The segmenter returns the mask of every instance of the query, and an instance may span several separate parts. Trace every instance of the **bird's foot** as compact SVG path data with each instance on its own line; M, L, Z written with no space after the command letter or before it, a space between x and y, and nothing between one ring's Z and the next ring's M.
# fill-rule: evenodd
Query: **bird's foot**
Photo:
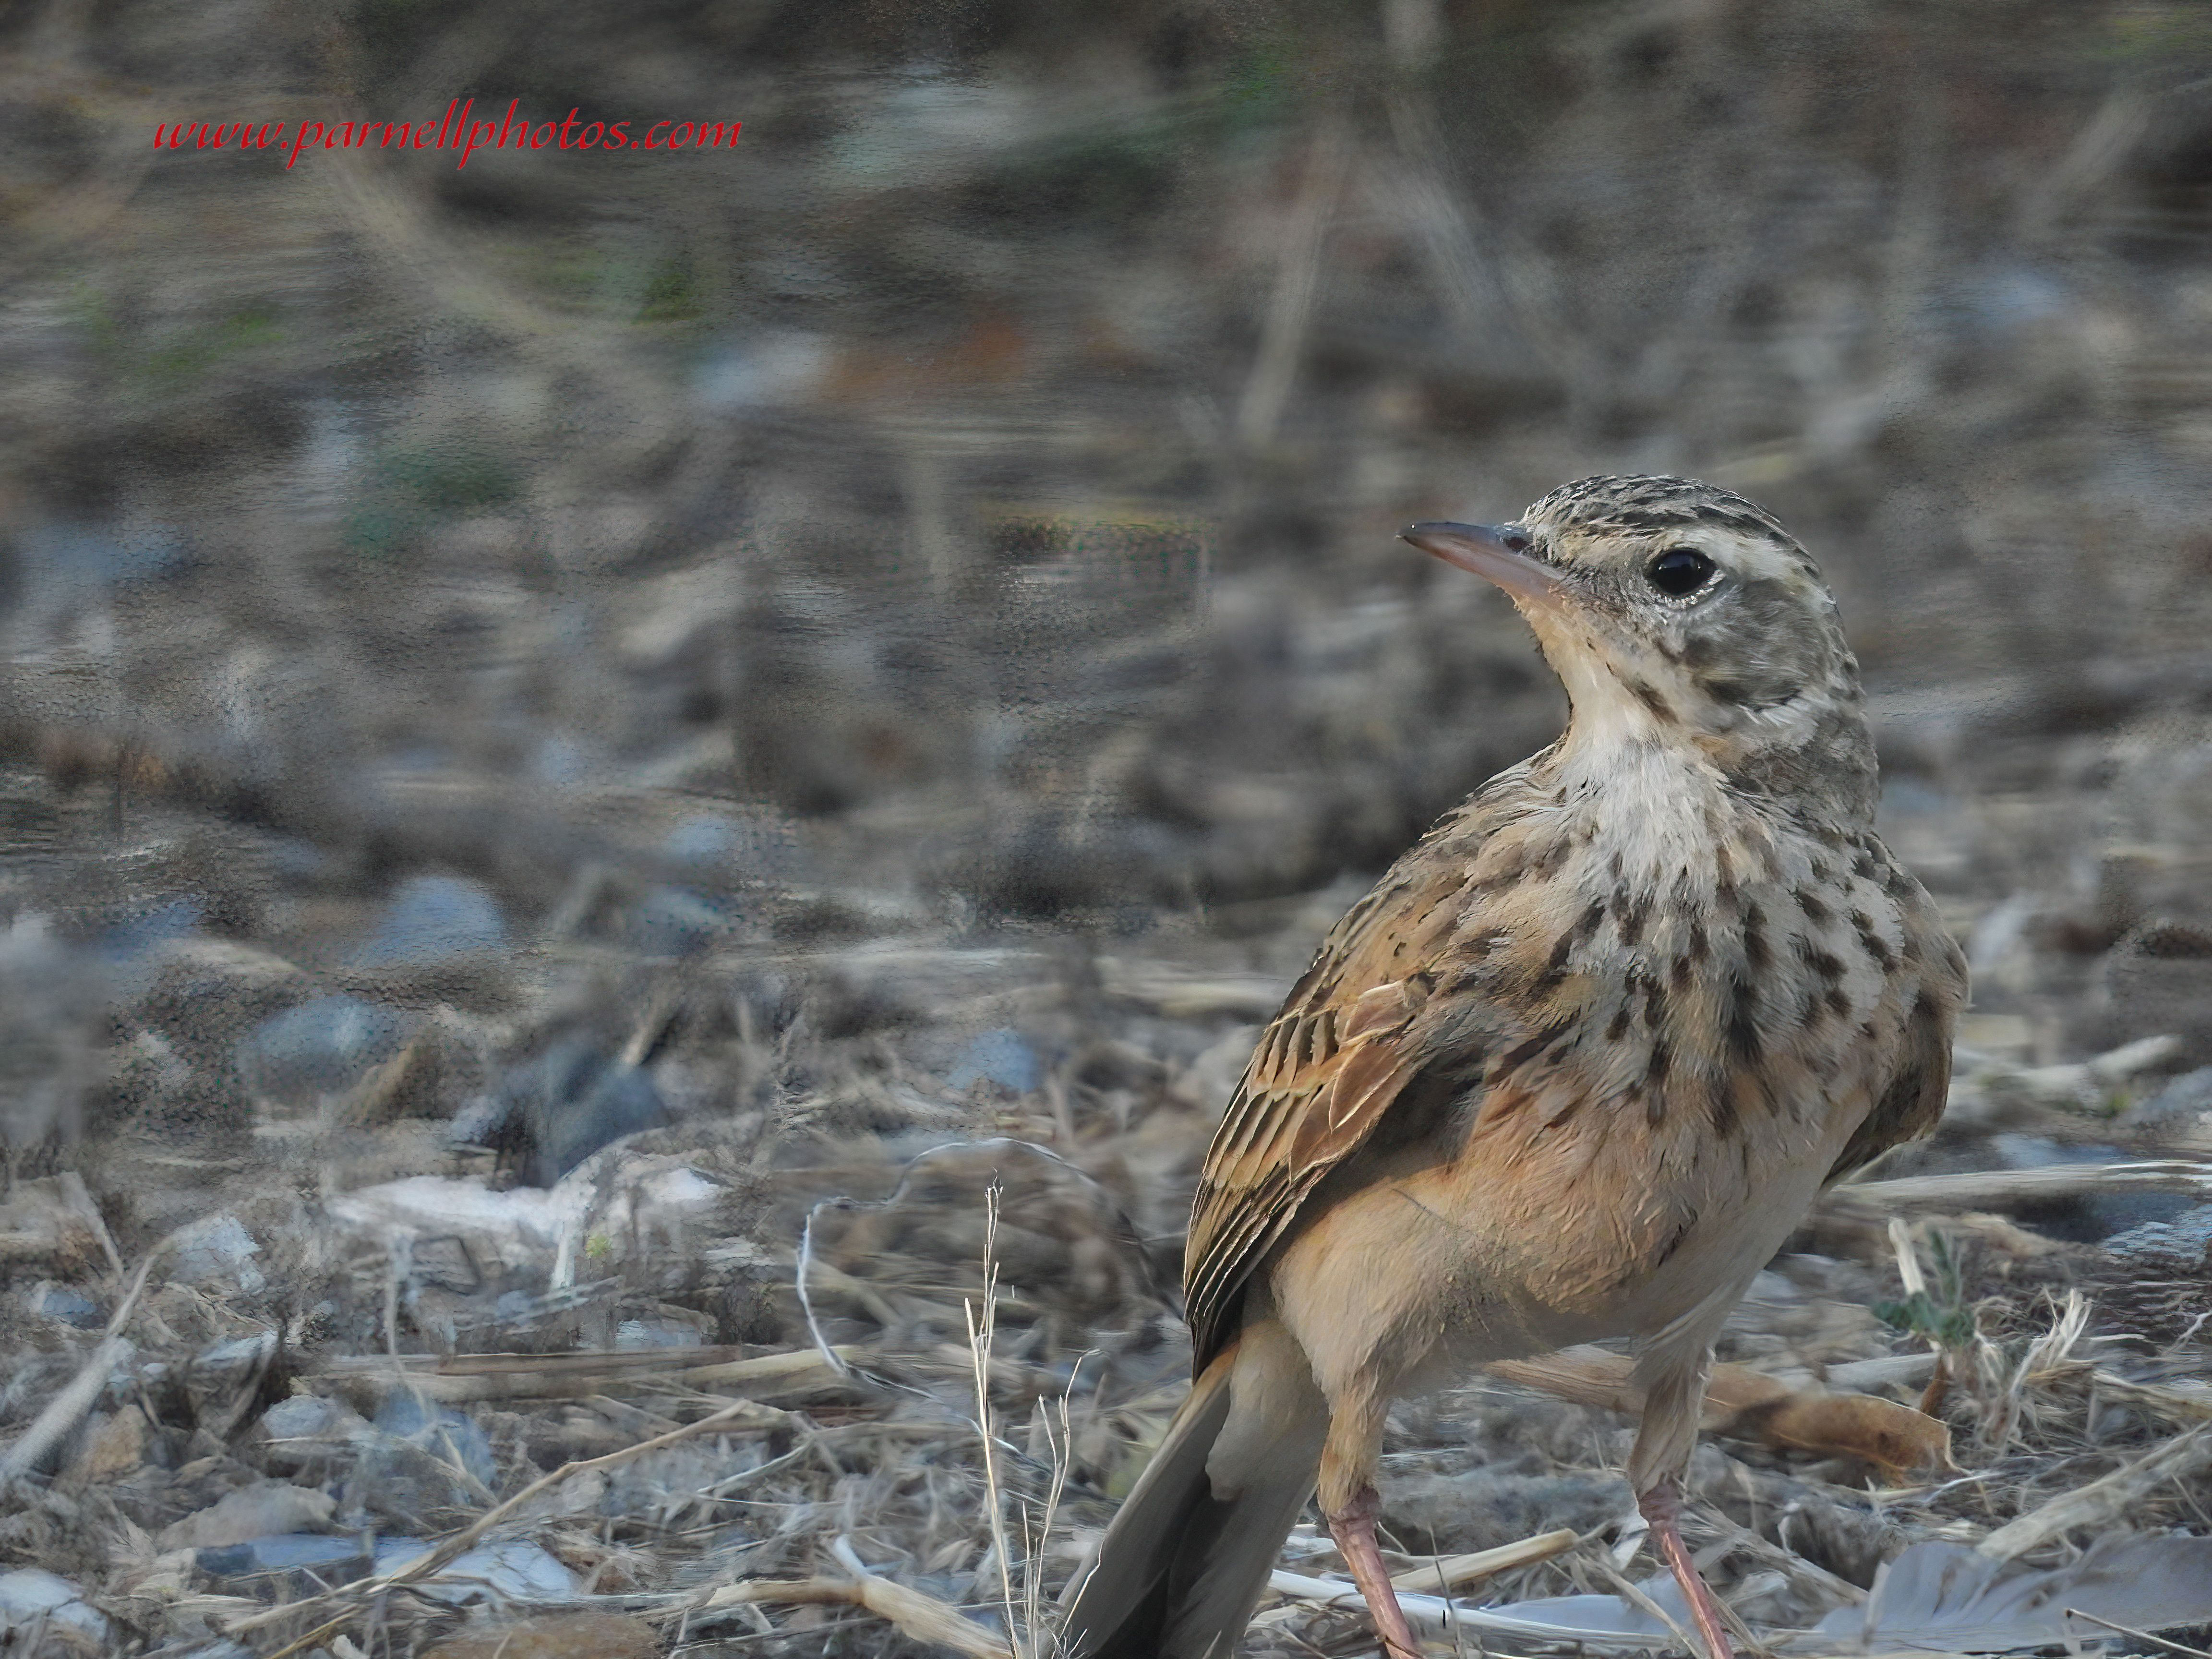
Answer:
M1359 1489L1343 1510L1326 1516L1331 1533L1365 1602L1381 1642L1384 1659L1421 1659L1421 1653L1382 1561L1376 1535L1380 1498L1370 1484Z
M1733 1646L1727 1633L1722 1607L1698 1571L1680 1531L1681 1488L1676 1477L1669 1476L1638 1497L1638 1506L1660 1553L1685 1594L1693 1620L1707 1650L1706 1659L1735 1659Z

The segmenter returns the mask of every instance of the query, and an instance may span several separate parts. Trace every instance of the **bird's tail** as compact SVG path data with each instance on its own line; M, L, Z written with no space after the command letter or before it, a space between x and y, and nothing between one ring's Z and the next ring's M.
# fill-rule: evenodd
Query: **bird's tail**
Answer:
M1328 1421L1316 1393L1304 1422L1277 1423L1266 1444L1223 1460L1243 1466L1235 1489L1219 1496L1207 1466L1230 1418L1238 1345L1231 1345L1202 1374L1105 1534L1096 1565L1075 1592L1062 1627L1069 1659L1224 1659L1234 1653L1285 1540L1314 1487L1320 1440Z

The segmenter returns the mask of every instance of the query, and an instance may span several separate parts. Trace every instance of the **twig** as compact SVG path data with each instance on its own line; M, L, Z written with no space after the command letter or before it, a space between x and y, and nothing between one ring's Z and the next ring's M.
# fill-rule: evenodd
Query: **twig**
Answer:
M901 1201L921 1165L933 1157L988 1149L1016 1150L1034 1156L1073 1176L1102 1203L1121 1225L1114 1239L1134 1258L1144 1282L1169 1310L1181 1314L1181 1302L1162 1285L1142 1248L1136 1225L1110 1189L1095 1176L1046 1147L1013 1137L993 1137L975 1140L950 1142L927 1149L908 1161L891 1190L881 1200L866 1200L842 1196L824 1200L810 1207L804 1223L794 1267L794 1289L809 1335L819 1354L840 1376L883 1388L902 1388L884 1378L860 1371L843 1358L850 1350L832 1346L821 1329L809 1292L810 1271L814 1262L814 1230L817 1218L826 1211L856 1212L890 1209ZM921 1389L901 1389L922 1399L934 1399Z
M48 1403L18 1438L0 1456L0 1497L4 1497L20 1478L30 1471L91 1407L125 1352L119 1333L137 1306L154 1266L194 1223L167 1234L150 1249L111 1318L102 1337L70 1381Z
M1613 1584L1616 1591L1627 1604L1662 1624L1680 1645L1685 1655L1697 1656L1705 1652L1704 1645L1684 1627L1670 1613L1624 1573L1610 1558L1601 1553L1594 1557L1598 1566Z
M1532 1638L1540 1641L1571 1643L1588 1648L1650 1648L1652 1638L1649 1632L1613 1634L1503 1612L1428 1595L1401 1592L1398 1599L1408 1619L1435 1626L1461 1625L1482 1632ZM1294 1573L1279 1569L1269 1575L1268 1588L1279 1595L1333 1605L1363 1607L1364 1602L1357 1588L1346 1581ZM1282 1623L1283 1608L1261 1614L1257 1623L1269 1625Z
M469 1354L341 1357L308 1367L307 1374L348 1382L400 1380L432 1400L447 1403L522 1399L580 1399L616 1389L674 1384L700 1389L738 1387L759 1404L763 1395L792 1395L821 1382L822 1361L812 1350L793 1350L738 1358L739 1347L689 1350L602 1350L559 1355ZM832 1350L833 1358L848 1358L860 1351L842 1346Z
M908 1636L934 1646L949 1647L971 1659L1013 1659L1010 1647L946 1604L867 1571L848 1540L841 1537L830 1544L830 1553L851 1576L848 1579L754 1580L721 1587L695 1607L695 1613L767 1602L857 1607L888 1621Z
M2187 1480L2212 1467L2212 1425L2183 1433L2142 1458L2075 1490L2068 1492L1990 1534L1975 1547L1979 1553L1997 1560L2008 1560L2074 1528L2106 1523L2170 1482Z
M62 1172L56 1179L56 1187L69 1210L90 1231L101 1248L114 1278L121 1280L126 1270L119 1251L96 1204L93 1200L81 1175L73 1170Z
M2162 1159L2101 1164L2067 1164L2012 1170L1905 1177L1854 1184L1848 1182L1830 1189L1820 1202L1822 1211L1932 1206L1956 1208L1984 1208L1997 1205L2063 1197L2084 1192L2166 1191L2212 1194L2212 1164L2195 1160Z
M269 1656L269 1659L291 1659L292 1656L304 1652L337 1635L353 1616L353 1610L349 1610L324 1623Z
M1240 400L1237 419L1237 437L1249 448L1260 448L1272 441L1304 349L1318 283L1322 240L1349 164L1352 145L1340 124L1325 123L1312 139L1299 195L1285 226L1272 296L1262 325L1260 346Z
M1416 1569L1392 1576L1393 1588L1405 1591L1446 1594L1504 1571L1554 1558L1574 1547L1580 1539L1571 1528L1560 1528L1480 1552L1436 1559Z
M471 1547L495 1525L543 1492L574 1476L616 1468L647 1454L750 1419L752 1426L769 1427L788 1423L791 1413L741 1399L704 1418L638 1444L588 1459L574 1461L538 1479L442 1543L384 1574L357 1581L300 1602L288 1604L252 1615L228 1627L227 1634L239 1635L299 1614L305 1608L344 1601L355 1606L387 1590L428 1578Z
M1060 1425L1056 1439L1052 1430L1053 1413L1047 1411L1041 1419L1052 1455L1052 1476L1046 1496L1043 1512L1026 1547L1024 1596L1029 1630L1033 1632L1045 1627L1043 1583L1042 1560L1065 1492L1072 1462L1073 1431L1071 1400L1077 1376L1084 1361L1096 1350L1079 1355L1071 1369L1067 1383L1054 1404Z
M995 1244L1000 1211L1000 1184L995 1177L987 1188L983 1256L982 1312L979 1315L972 1300L963 1301L977 1406L976 1426L981 1441L990 1531L998 1561L1002 1600L1011 1635L1016 1626L1016 1607L1005 1519L1005 1497L999 1474L994 1416L989 1400L989 1364L995 1329L997 1272Z
M2191 1659L2212 1659L2205 1650L2172 1641L2161 1636L2114 1622L2072 1607L2067 1607L2062 1610L2065 1616L2081 1620L2127 1636L2135 1640L2152 1644Z

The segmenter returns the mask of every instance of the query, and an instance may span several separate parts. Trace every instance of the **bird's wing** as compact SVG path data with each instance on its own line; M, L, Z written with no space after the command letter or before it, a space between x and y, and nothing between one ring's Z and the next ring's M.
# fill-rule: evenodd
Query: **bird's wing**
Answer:
M1433 968L1469 903L1466 864L1455 860L1416 858L1403 865L1340 920L1261 1038L1207 1152L1195 1197L1185 1259L1187 1313L1200 1370L1234 1334L1238 1290L1322 1178L1364 1140L1430 1056L1416 1052L1407 1036L1434 989Z
M1921 978L1900 1042L1899 1063L1889 1085L1847 1143L1823 1184L1831 1184L1863 1168L1891 1147L1930 1133L1942 1115L1948 1097L1955 1018L1966 995L1966 967L1962 952L1942 927L1925 893L1916 893L1905 918L1909 957L1922 963Z

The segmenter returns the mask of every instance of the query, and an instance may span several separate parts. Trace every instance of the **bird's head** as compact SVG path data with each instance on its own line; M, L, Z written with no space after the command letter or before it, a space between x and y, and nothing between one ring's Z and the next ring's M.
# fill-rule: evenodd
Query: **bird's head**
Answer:
M1827 810L1870 815L1875 791L1873 757L1854 659L1844 638L1834 603L1810 557L1767 513L1735 494L1705 483L1665 477L1605 477L1565 484L1534 504L1517 521L1492 526L1424 522L1403 532L1405 540L1504 587L1534 629L1547 658L1566 687L1573 710L1566 745L1686 744L1744 792L1784 797L1819 796Z

